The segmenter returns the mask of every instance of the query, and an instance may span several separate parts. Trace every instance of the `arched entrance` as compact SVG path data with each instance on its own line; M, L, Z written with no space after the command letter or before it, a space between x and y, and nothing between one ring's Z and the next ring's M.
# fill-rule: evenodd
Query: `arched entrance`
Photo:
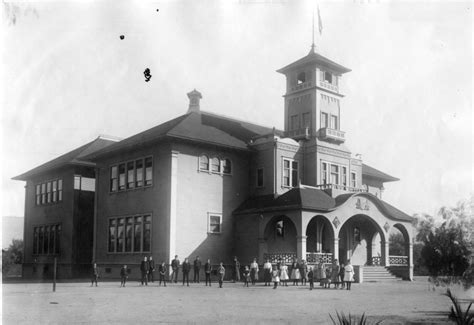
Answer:
M321 215L317 215L312 218L308 224L306 230L306 259L308 263L319 263L321 260L326 263L331 263L334 251L334 233L332 225L327 218Z
M387 244L383 230L373 219L366 215L362 214L357 214L348 219L341 227L339 233L339 258L342 263L346 263L350 258L352 265L384 265L386 252L385 247ZM379 246L377 242L379 237L381 245Z
M297 230L293 221L285 215L278 216L275 216L266 224L264 232L264 239L266 246L264 250L263 259L269 259L271 262L276 263L280 259L287 263L291 262L293 258L296 258L297 246Z

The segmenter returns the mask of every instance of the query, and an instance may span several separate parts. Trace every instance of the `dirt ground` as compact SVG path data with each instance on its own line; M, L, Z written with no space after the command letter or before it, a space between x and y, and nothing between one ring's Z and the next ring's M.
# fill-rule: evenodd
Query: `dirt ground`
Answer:
M143 323L179 323L274 324L332 324L328 314L335 315L336 311L359 316L364 312L373 321L383 320L383 324L448 324L447 313L450 308L450 301L442 294L446 288L437 288L434 292L426 280L411 282L353 284L351 291L331 289L323 289L318 286L311 292L308 286L297 286L279 287L275 290L260 283L253 287L245 288L242 284L224 283L224 288L219 289L217 284L207 288L202 284L191 284L187 287L177 284L160 287L155 283L143 288L135 281L129 282L125 288L120 288L119 282L99 282L99 287L92 287L86 282L75 282L58 283L56 292L52 293L52 283L3 283L3 324L63 324L67 323L86 324L93 323L120 324ZM464 291L458 288L455 292L461 299L474 299L474 290Z

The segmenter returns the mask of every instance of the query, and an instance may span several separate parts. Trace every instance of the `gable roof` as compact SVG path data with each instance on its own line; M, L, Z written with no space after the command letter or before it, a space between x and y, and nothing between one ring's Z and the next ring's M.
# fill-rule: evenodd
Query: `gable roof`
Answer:
M340 73L346 73L351 71L351 70L323 56L311 50L306 56L276 71L283 74L284 74L291 70L295 69L302 66L310 64L318 64L325 67L330 68Z
M362 173L363 177L366 177L373 178L381 180L385 182L399 181L400 179L397 178L389 175L372 167L365 164L362 164Z
M237 215L242 214L251 214L272 211L282 211L299 209L326 212L334 210L346 202L350 198L354 196L365 196L371 199L385 214L389 215L392 219L404 221L412 221L413 218L384 201L369 193L346 193L333 198L322 190L305 187L300 187L292 189L277 197L270 195L259 196L250 198L241 204L233 213Z
M253 138L273 132L272 128L262 126L248 122L238 120L211 113L201 111L197 112L193 111L125 139L102 150L89 155L87 159L96 159L113 153L122 150L138 146L142 146L166 138L171 138L188 140L220 146L243 150L248 150L248 144ZM278 130L274 132L279 135L283 135L283 131Z
M94 152L100 151L100 150L109 146L117 142L118 141L102 137L99 137L94 140L84 145L58 157L41 165L26 172L20 175L16 176L11 179L16 180L21 180L25 181L33 176L49 171L53 169L62 167L69 164L78 165L95 165L84 158L84 157Z

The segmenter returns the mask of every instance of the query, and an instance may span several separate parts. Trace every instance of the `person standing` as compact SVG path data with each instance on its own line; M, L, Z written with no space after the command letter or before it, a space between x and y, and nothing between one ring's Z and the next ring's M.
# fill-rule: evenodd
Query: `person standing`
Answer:
M219 267L217 271L219 279L219 288L222 288L223 282L225 275L225 269L222 262L221 262Z
M272 265L269 260L270 259L267 259L263 266L264 274L264 278L265 286L270 286L272 281Z
M324 286L326 283L326 273L323 260L322 262L321 260L320 263L318 267L318 273L320 282L320 286Z
M164 285L165 288L166 286L166 277L167 269L166 265L164 261L162 261L161 265L159 267L159 286L161 286L162 281Z
M248 266L245 266L245 268L243 272L244 284L244 286L248 287L249 286L250 276L250 270Z
M193 282L196 283L200 283L200 271L202 264L199 256L197 256L193 263L194 269L194 277Z
M123 266L120 271L121 281L121 287L125 287L127 278L128 278L128 270L127 265L123 265Z
M178 260L178 255L175 255L175 258L172 260L171 265L172 272L171 277L171 282L177 283L178 278L178 274L180 263L179 258Z
M331 283L333 283L335 288L337 289L339 286L340 279L339 278L339 274L340 270L339 266L338 261L336 258L335 260L333 260L331 271Z
M258 275L259 269L258 264L256 258L254 258L252 263L250 265L250 273L251 277L252 285L256 285L255 284L258 279Z
M188 260L186 257L182 265L183 281L183 287L185 284L186 281L188 288L189 286L189 273L191 269L191 265Z
M279 271L276 266L273 266L272 269L271 279L274 284L273 289L276 289L280 280L279 275Z
M344 265L342 262L340 265L339 277L341 281L341 290L345 288L344 276L345 270Z
M148 281L149 263L148 263L146 255L140 265L141 275L141 285L145 284L147 287Z
M234 256L233 265L233 282L239 282L240 280L240 268L241 266L239 261L238 260L237 256Z
M95 282L95 285L97 288L98 284L98 279L100 276L99 269L96 263L93 264L93 265L91 277L91 282L92 280L91 286L93 286Z
M281 264L280 269L280 280L282 283L282 285L287 286L287 283L289 279L288 272L288 266L284 264Z
M149 258L149 266L148 281L153 283L154 281L155 261L154 263L154 261L151 255Z
M301 281L302 285L306 285L306 283L308 279L307 275L308 271L308 266L306 261L305 260L301 260L303 261L300 264L300 271Z
M351 290L351 283L353 282L354 278L354 270L350 260L349 261L348 259L347 264L344 268L345 271L344 276L344 281L346 284L346 286L347 290Z
M211 259L208 259L205 265L205 282L206 286L207 286L209 282L209 286L211 286L211 278L212 266L210 260Z
M291 267L291 278L293 281L293 285L296 286L298 285L300 278L299 265L296 260L294 258Z
M310 290L313 290L314 286L314 276L313 267L309 267L309 271L307 275L308 280L310 285Z

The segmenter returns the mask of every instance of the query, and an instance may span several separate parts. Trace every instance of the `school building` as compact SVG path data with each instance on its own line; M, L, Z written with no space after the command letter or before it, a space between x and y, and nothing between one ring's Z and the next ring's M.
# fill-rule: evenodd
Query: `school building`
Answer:
M43 277L51 275L54 258L58 260L58 277L80 277L89 272L93 260L105 270L104 276L117 277L121 265L126 264L138 275L139 264L143 257L152 255L156 262L169 261L177 254L182 262L186 256L192 261L198 255L204 260L231 265L234 254L244 263L249 263L256 256L261 264L267 258L274 262L280 258L289 263L294 258L307 260L310 265L321 261L329 263L334 259L344 262L350 259L360 281L371 268L384 267L409 280L413 275L413 239L412 218L383 200L384 183L399 180L362 162L360 155L354 155L345 145L346 134L341 124L343 94L339 91L343 76L349 69L317 53L313 47L306 56L278 70L286 79L283 114L285 122L283 131L200 110L201 92L194 90L188 93L189 107L178 117L123 140L100 137L85 145L14 178L25 182L24 277ZM405 238L405 255L389 256L389 233L397 228Z

